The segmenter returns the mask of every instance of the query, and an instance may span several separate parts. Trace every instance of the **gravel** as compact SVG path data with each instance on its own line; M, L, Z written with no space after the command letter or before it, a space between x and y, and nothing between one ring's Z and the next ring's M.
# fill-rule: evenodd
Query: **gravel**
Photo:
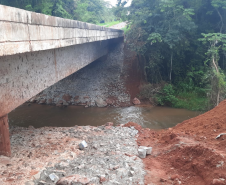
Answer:
M138 156L138 147L136 141L136 136L138 132L135 128L107 126L94 127L90 126L75 126L66 128L60 127L45 127L37 129L31 127L27 128L15 127L10 128L12 150L13 156L10 158L0 156L0 184L11 185L26 184L37 185L41 184L50 185L56 184L57 181L65 180L69 182L72 178L74 184L89 181L89 184L102 184L107 185L120 184L127 185L144 184L144 177L145 173L142 161ZM79 149L79 145L82 141L86 142L88 146L82 150Z
M66 172L66 174L57 174L61 177L74 175L74 174L83 176L90 179L90 184L97 184L95 185L104 184L108 185L115 184L144 184L143 182L144 174L142 161L137 156L137 147L135 139L137 132L135 129L120 127L102 127L104 126L94 129L98 133L104 131L105 135L93 134L89 136L90 132L86 132L86 128L83 129L86 133L86 141L88 143L88 147L84 149L84 154L77 156L74 160L70 160L65 163L56 163L53 167L47 168L42 172L43 174L41 178L35 181L37 183L40 181L44 181L50 184L55 184L52 182L48 179L48 175L54 171L52 170L62 170ZM70 131L70 137L80 137L76 131Z

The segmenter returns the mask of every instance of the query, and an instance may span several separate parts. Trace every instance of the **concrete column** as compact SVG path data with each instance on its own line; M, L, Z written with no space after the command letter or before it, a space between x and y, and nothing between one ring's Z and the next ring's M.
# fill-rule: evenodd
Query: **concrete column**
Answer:
M10 157L11 155L10 141L9 132L8 119L8 115L1 117L0 120L0 155L2 155Z

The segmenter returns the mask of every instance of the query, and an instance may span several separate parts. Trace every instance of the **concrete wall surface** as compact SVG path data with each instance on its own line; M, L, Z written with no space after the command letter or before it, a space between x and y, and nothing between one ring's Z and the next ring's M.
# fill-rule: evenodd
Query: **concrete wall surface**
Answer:
M49 50L32 52L19 54L10 56L0 56L0 117L5 115L37 94L60 80L70 75L92 62L108 53L109 42L107 39L106 41L86 43L72 46Z
M58 48L80 44L116 38L123 37L124 33L122 30L113 29L73 20L65 19L27 11L11 7L0 5L0 56L4 56L28 52L38 51Z

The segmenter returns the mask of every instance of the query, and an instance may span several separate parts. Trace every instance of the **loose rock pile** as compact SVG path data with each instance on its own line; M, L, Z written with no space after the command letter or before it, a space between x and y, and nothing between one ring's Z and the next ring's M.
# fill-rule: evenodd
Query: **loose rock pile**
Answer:
M49 127L37 129L32 128L11 128L11 137L13 158L6 158L7 162L3 164L0 156L0 184L6 184L46 185L59 184L57 185L76 184L80 185L85 184L93 184L97 185L101 184L108 185L122 185L144 184L144 173L142 160L138 157L138 151L136 141L137 130L133 128L108 126L94 127L87 126L81 127L76 126L69 128L51 128ZM80 150L78 145L81 143L85 144L84 141L89 145Z
M141 160L137 156L137 149L134 137L138 132L134 129L118 127L115 128L107 126L109 127L102 127L94 129L95 134L91 136L87 135L86 140L88 144L88 148L84 148L84 154L80 155L76 158L72 160L64 160L59 163L57 163L52 167L47 168L42 171L40 179L34 182L38 183L41 181L50 184L55 184L58 179L63 178L56 183L59 185L71 184L75 183L86 184L110 184L114 185L127 184L143 184L142 180L144 173L142 169L142 164ZM77 138L78 136L77 132L70 130L70 136ZM60 178L55 178L51 181L50 175L54 176L53 174L58 176ZM102 131L106 133L103 135L97 134Z

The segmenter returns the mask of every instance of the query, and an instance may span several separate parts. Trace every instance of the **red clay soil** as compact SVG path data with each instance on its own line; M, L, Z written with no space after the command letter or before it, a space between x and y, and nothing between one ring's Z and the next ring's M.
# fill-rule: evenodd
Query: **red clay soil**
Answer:
M222 133L226 133L226 99L218 106L206 113L194 118L185 121L170 129L157 131L143 128L139 125L135 123L128 123L124 126L133 126L140 132L137 140L138 146L149 146L153 147L152 155L147 156L143 161L145 165L146 173L145 184L166 185L170 184L199 185L210 185L214 184L219 185L226 185L226 135L216 139L217 136Z
M131 98L131 103L132 105L132 100L136 97L140 90L140 86L144 83L144 78L142 68L143 70L142 64L140 64L135 52L130 51L126 45L125 46L124 51L125 55L124 62L124 67L127 68L123 71L126 71L125 77L126 87L127 92L130 94Z

